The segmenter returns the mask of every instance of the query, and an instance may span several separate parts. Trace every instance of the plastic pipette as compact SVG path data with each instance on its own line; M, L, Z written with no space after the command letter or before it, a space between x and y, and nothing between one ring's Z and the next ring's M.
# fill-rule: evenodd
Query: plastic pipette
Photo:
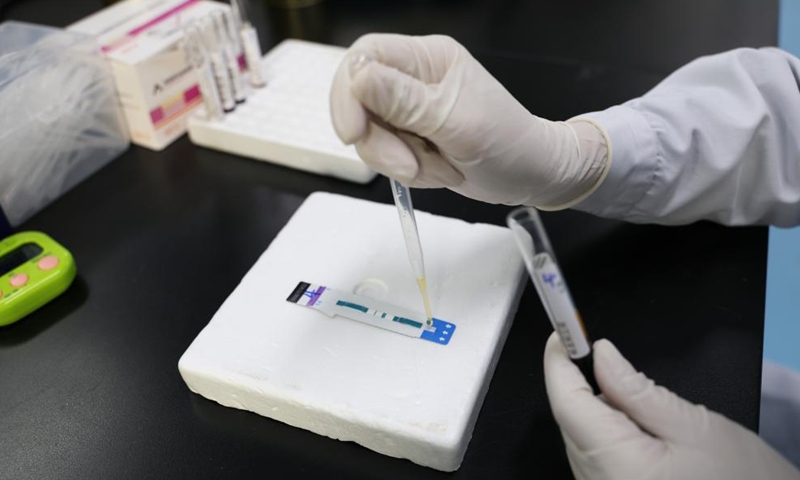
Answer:
M398 210L402 230L411 266L421 292L423 299L428 325L433 325L433 320L427 287L422 250L409 189L396 180L390 179L392 189L396 206Z

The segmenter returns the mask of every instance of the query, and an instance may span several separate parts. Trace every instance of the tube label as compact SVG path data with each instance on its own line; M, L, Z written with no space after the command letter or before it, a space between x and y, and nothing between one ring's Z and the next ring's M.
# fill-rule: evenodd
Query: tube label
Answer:
M251 27L244 27L240 32L246 61L250 72L250 81L253 86L257 88L263 87L266 83L261 68L261 49L256 31Z
M238 62L238 57L233 49L229 49L226 59L228 71L230 77L234 100L238 103L245 101L246 96Z
M225 66L224 58L221 54L215 53L211 55L211 64L220 96L221 101L223 108L226 112L233 110L235 106L231 84L226 67Z
M582 358L590 353L590 347L587 334L579 314L575 308L558 266L552 259L548 253L540 253L535 255L533 261L535 273L535 285L555 329L558 333L571 358Z
M208 63L202 63L204 64L197 70L200 89L206 109L208 119L214 121L222 120L224 117L224 113L218 89L216 85L214 76Z

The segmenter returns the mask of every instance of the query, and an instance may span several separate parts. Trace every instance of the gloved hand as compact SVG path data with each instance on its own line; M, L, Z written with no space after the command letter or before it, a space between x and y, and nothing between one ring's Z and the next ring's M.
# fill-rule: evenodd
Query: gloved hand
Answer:
M486 202L558 208L566 208L588 196L601 182L608 170L610 154L607 136L602 128L588 119L574 119L567 123L549 121L532 115L456 41L446 36L415 37L387 34L371 34L361 38L352 45L336 74L330 98L333 126L344 143L355 145L361 158L375 170L412 187L445 187L472 198Z
M753 433L719 414L684 400L636 371L608 340L600 340L594 344L594 372L604 398L593 395L585 379L569 358L555 333L548 340L544 356L546 386L553 413L561 429L573 473L577 479L717 480L799 480L800 472Z

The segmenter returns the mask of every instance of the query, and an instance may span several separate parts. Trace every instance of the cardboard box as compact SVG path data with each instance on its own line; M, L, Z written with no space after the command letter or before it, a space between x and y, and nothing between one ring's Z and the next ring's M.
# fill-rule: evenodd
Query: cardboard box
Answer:
M125 0L67 27L66 29L95 36L103 52L110 61L123 111L129 127L132 142L156 150L161 150L186 132L188 116L202 101L195 73L187 62L180 46L183 26L209 14L216 9L230 9L228 5L217 2L200 0Z

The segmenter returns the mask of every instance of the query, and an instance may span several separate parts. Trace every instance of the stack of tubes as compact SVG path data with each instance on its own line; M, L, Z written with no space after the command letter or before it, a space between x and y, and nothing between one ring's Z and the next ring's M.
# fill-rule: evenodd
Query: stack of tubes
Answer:
M215 10L209 16L189 25L184 28L183 48L188 62L196 72L208 119L218 121L246 100L247 92L239 60L243 55L249 71L249 84L254 88L261 88L267 85L260 67L261 53L257 33L250 20L249 10L245 0L231 0L231 12L224 10Z

